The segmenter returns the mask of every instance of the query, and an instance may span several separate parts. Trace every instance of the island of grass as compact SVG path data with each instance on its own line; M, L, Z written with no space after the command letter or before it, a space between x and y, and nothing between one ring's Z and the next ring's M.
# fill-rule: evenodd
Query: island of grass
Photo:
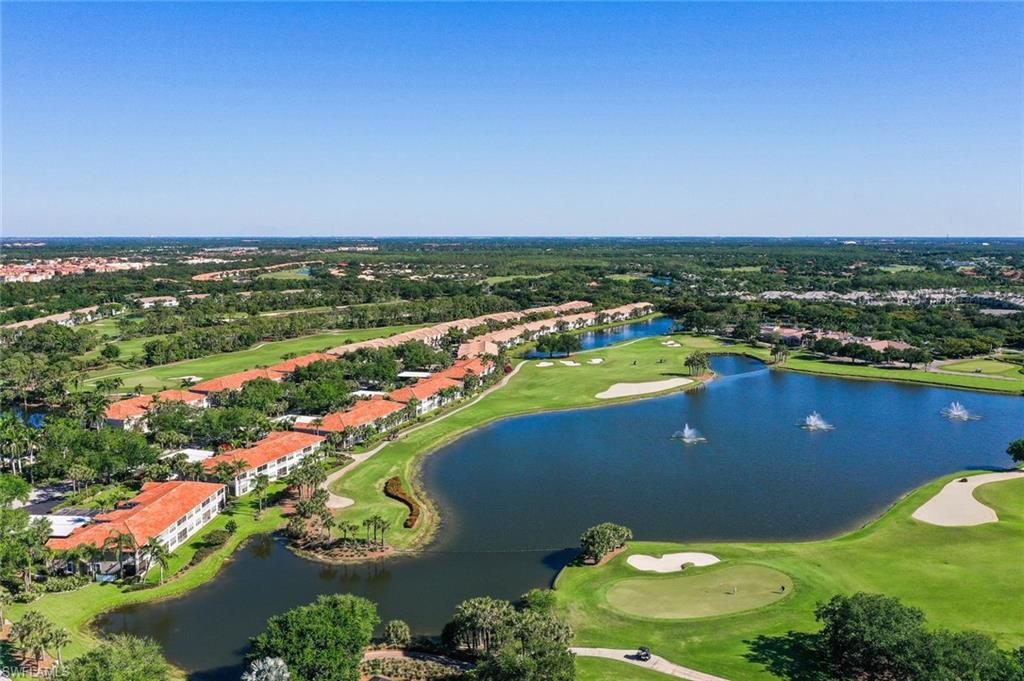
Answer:
M675 663L733 679L778 678L770 670L783 662L780 657L802 633L817 631L813 608L833 595L865 591L890 595L924 611L931 626L981 631L1007 649L1024 644L1024 631L1017 594L1024 583L1024 478L980 486L975 496L998 511L1000 522L971 527L952 528L932 526L912 519L911 512L962 473L937 480L909 494L878 519L858 531L832 539L799 543L705 543L683 546L675 543L631 542L627 551L601 567L571 566L562 570L556 582L557 609L576 629L575 645L629 649L642 645ZM719 603L730 597L686 583L701 575L716 585L715 573L731 567L772 571L792 579L785 596L733 614L724 614ZM652 578L626 564L633 552L657 555L683 550L707 551L723 559L719 565ZM593 659L579 665L583 681L649 679L645 672L615 661ZM659 597L691 611L704 608L710 617L666 618ZM624 588L647 602L623 606ZM785 660L798 679L803 661L799 656ZM683 592L694 600L688 603L680 599ZM753 582L754 590L771 585Z

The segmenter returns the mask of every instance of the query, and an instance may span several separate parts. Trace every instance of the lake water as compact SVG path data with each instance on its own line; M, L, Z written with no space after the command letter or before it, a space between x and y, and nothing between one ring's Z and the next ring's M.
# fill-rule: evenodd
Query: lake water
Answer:
M588 350L600 348L625 341L647 337L667 334L673 329L675 322L669 317L663 317L607 328L602 330L587 332L580 335L582 350ZM533 351L526 355L530 358L548 358L550 354ZM560 356L560 352L552 356Z
M383 618L403 618L419 633L438 633L459 600L483 594L512 599L530 588L548 586L559 568L572 559L580 531L601 521L629 524L639 539L692 540L801 540L835 534L858 526L881 513L906 492L937 476L965 468L1001 467L1009 463L1003 449L1019 430L1024 403L1020 398L889 383L847 380L768 370L756 361L738 357L715 357L711 364L723 376L700 390L625 404L504 419L465 436L426 458L422 477L442 512L443 528L425 553L354 566L326 566L297 558L276 538L264 537L247 545L214 580L179 599L130 607L101 618L100 627L109 632L126 631L158 639L171 661L205 679L237 679L248 638L262 630L267 617L308 601L323 593L349 592L377 601ZM941 417L940 410L956 399L983 418L957 423ZM814 409L836 427L830 432L807 432L796 425ZM690 447L670 437L687 423L699 429L708 442Z

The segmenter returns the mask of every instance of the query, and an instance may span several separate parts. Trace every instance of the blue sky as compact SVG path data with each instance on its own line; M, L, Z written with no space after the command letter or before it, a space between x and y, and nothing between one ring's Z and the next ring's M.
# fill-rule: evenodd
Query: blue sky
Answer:
M1024 54L1024 4L232 4L2 3L3 233L8 236L97 235L1022 235L1022 58Z

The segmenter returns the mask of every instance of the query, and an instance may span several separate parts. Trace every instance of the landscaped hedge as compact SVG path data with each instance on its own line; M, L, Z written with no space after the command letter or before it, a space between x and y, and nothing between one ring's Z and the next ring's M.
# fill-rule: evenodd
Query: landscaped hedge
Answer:
M438 663L433 661L407 658L377 658L363 661L360 665L360 672L369 675L381 675L397 681L455 681L467 678L465 674L457 668Z
M418 504L404 489L399 476L394 476L386 481L384 489L386 496L398 500L407 506L409 510L409 515L404 523L404 528L414 528L420 515L420 508Z

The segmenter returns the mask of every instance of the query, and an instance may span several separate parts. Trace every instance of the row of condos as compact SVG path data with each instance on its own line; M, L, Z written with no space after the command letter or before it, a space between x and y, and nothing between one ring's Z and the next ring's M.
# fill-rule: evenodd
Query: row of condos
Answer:
M256 368L219 377L197 383L184 390L167 390L151 395L141 395L114 402L107 407L106 420L109 425L124 428L143 428L145 415L159 401L179 401L199 407L205 407L209 405L211 395L224 391L241 389L247 382L260 378L281 382L297 369L317 361L333 361L339 357L362 348L396 347L410 341L419 341L436 347L453 327L465 331L491 321L502 323L510 323L529 315L548 314L562 316L590 307L591 303L584 301L572 301L561 305L532 308L521 311L501 312L478 317L447 322L386 337L342 345L325 352L312 353L278 363L265 368Z
M50 521L52 530L46 546L55 551L69 551L84 548L90 549L89 571L101 578L112 578L123 569L129 574L140 574L148 571L146 544L154 540L162 544L169 551L173 551L213 520L224 509L226 486L219 483L196 481L145 482L138 495L117 505L113 510L93 516L67 516L63 515L41 516Z

